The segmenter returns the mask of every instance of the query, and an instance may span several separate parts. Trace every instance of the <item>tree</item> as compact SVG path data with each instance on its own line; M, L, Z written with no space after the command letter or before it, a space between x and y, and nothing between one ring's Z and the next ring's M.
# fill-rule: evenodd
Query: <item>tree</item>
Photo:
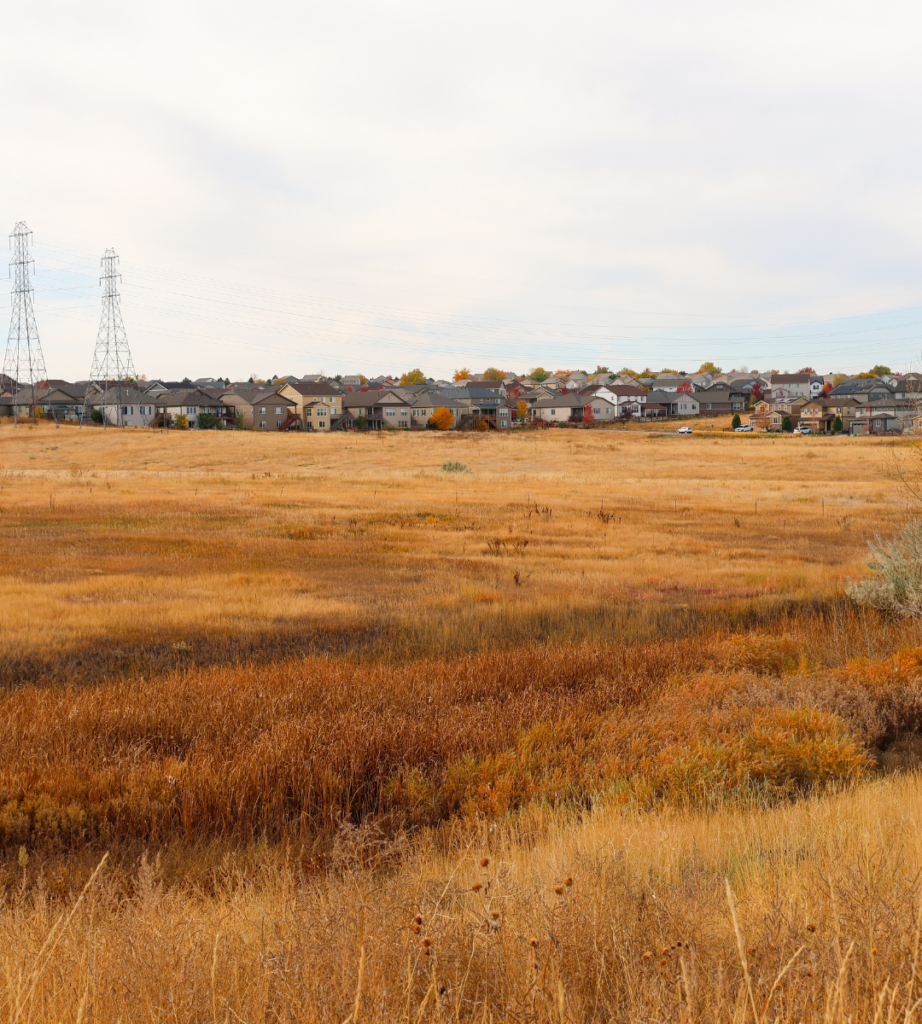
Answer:
M611 372L607 366L597 365L595 372L597 374L605 373L607 374Z
M97 408L93 408L90 413L90 419L95 423L101 424L104 418L101 410Z
M454 370L453 381L457 382L471 378L471 372L469 368L463 367L463 368Z
M814 374L817 372L813 368L808 366L800 369L797 373L804 374Z
M584 408L582 422L590 424L596 422L591 404L587 404Z
M881 377L892 373L891 368L885 365L879 364L870 369L870 373L872 376Z
M219 417L211 414L201 413L197 419L197 428L203 430L224 430L224 424Z
M425 384L427 379L424 373L418 367L403 374L400 379L400 385L403 386L419 384Z
M474 420L473 429L477 431L482 432L489 430L489 425L486 419L479 417Z
M522 422L526 420L528 409L528 404L525 400L521 400L517 403L516 412L518 420Z
M663 368L660 372L661 375L669 374L674 376L678 375L678 371L670 368Z
M697 372L701 374L709 374L713 375L721 373L721 368L710 361L703 362Z
M843 424L841 419L839 415L835 415L831 428L833 433L838 433L842 432L843 428Z
M550 373L542 367L538 366L532 370L529 375L532 379L539 382L539 383L545 381L550 375Z
M833 378L833 387L837 387L841 384L847 381L850 378L845 374L835 374Z
M741 418L737 412L733 417L731 423L731 427L735 429L741 425Z
M439 430L447 430L451 428L454 422L454 417L451 411L445 407L438 407L428 421L430 425Z
M686 380L679 384L677 388L677 392L686 393L688 394L693 393L693 387L691 381Z
M506 376L504 372L494 367L490 367L483 373L483 380L492 381L500 381L504 380Z
M825 382L822 393L823 397L828 397L831 393L833 389L833 385L832 382Z
M781 429L785 432L791 432L793 428L792 426L792 422L789 416L785 415L782 420Z
M192 383L191 379L187 376L182 379L181 383L186 384L192 384Z
M364 416L360 415L356 420L356 427L361 430L364 430L367 426L367 421Z
M175 417L173 425L177 430L185 430L189 428L188 418L187 418L186 414L179 414Z
M764 391L760 382L756 381L753 385L751 392L752 397L757 401L761 401L764 396Z

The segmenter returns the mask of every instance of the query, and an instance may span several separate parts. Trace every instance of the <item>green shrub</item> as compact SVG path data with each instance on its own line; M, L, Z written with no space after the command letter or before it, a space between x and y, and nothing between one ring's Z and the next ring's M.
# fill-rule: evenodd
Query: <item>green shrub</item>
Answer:
M782 431L787 432L791 432L793 429L792 422L789 416L785 415L783 418L781 427Z
M734 415L731 424L732 428L736 428L741 426L741 419L738 413Z
M833 433L838 433L842 432L843 428L843 424L840 416L836 415L832 423L832 429L831 427Z
M447 461L441 466L442 471L450 473L466 473L470 472L466 465L460 462L454 461Z
M922 524L916 519L888 542L884 544L879 535L869 544L873 557L867 564L873 575L862 580L851 583L847 590L848 596L857 603L864 604L886 611L893 611L905 616L919 616L922 612Z
M203 413L198 416L197 421L197 425L198 429L207 430L211 429L216 430L224 430L224 422L217 416L210 414Z
M90 418L93 422L98 423L103 423L104 418L101 410L97 408L93 408L90 413Z

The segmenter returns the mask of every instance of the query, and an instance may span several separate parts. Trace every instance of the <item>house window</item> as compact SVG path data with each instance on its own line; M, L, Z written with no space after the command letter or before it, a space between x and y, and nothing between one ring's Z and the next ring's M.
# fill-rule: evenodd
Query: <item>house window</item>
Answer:
M266 413L266 408L264 407L260 407L259 411L260 415L265 415Z
M391 417L395 416L395 410L391 409L386 409L385 411L385 415Z
M556 409L551 409L551 416L557 417L556 416Z
M258 426L262 429L266 429L266 422L264 421L260 421Z
M318 416L326 416L327 414L327 409L325 408L321 408L319 409L318 410Z
M305 410L305 414L308 418L312 416L312 409L310 408L306 408Z
M274 411L276 416L277 415L281 415L282 413L282 407L275 407Z

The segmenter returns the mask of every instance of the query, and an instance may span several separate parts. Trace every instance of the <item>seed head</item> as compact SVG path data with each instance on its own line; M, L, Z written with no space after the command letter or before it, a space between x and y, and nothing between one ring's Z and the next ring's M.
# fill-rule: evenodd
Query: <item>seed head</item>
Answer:
M748 955L750 956L754 955L756 951L754 947L751 947L748 951Z
M559 895L562 895L564 891L562 886L558 885L554 887L554 891Z
M877 952L877 948L875 947L871 949L871 953L874 954L878 953Z
M808 924L807 927L807 931L812 933L816 931L816 926L813 924Z
M668 947L664 947L661 951L661 955L665 955L669 952L669 948Z
M473 884L472 889L475 892L479 891L482 887L481 883L477 882Z
M490 861L488 857L483 857L480 862L480 868L485 868L489 866Z
M652 955L650 952L644 952L642 959L646 961L650 959Z
M417 925L421 925L423 922L421 915L417 915L414 919L414 923Z
M537 939L533 938L532 938L530 943L533 948L537 948L539 944Z
M417 924L416 924L414 925L413 926L413 931L418 935L421 931L421 926Z
M659 961L659 965L662 966L666 964L667 962L668 961L664 958Z
M422 946L427 950L432 944L431 939L427 938L422 939Z
M490 914L490 918L494 920L497 920L500 916L499 912L493 910Z
M573 881L571 877L568 877L564 880L563 884L568 887L569 887L573 885Z
M801 947L800 945L796 945L794 948L794 952L796 952L800 951Z

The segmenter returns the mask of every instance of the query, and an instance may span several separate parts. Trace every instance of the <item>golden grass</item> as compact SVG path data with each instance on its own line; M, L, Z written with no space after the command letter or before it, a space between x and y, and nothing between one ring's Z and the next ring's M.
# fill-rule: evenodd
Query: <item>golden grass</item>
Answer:
M5 590L0 635L0 936L0 1020L537 1020L914 1020L918 1014L921 782L881 773L916 763L922 715L922 637L918 627L844 604L843 581L863 572L867 540L906 516L892 468L903 447L873 439L759 438L698 430L692 439L639 429L472 435L276 435L88 430L0 426L0 574Z
M147 858L127 877L104 870L77 908L61 908L35 889L11 890L0 919L3 1019L134 1021L588 1021L918 1021L919 1014L922 781L909 775L782 807L726 807L708 814L670 810L651 816L615 806L581 820L540 809L445 848L423 841L386 872L368 866L391 851L371 832L343 830L329 874L308 876L284 850L259 849L247 867L227 859L219 887L209 893L167 885L159 861ZM729 882L740 932L735 930L726 888ZM43 953L39 951L58 920L61 924Z
M889 476L893 445L873 439L751 439L743 435L683 438L613 430L549 431L515 435L328 435L115 431L0 427L0 536L5 604L0 649L8 680L35 678L62 662L101 672L171 664L173 645L206 649L202 662L213 661L221 647L238 652L306 639L299 649L354 647L360 634L377 649L416 655L490 649L513 642L654 637L695 627L701 617L762 614L786 602L809 602L841 594L844 577L861 573L868 539L902 512ZM466 463L470 473L445 473L445 461Z

